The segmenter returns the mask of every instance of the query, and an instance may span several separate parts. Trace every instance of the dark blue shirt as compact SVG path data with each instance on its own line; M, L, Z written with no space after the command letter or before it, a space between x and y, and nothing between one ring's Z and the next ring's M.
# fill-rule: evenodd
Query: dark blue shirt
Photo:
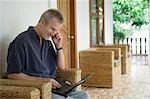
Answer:
M40 44L40 40L36 32L33 27L28 27L30 28L26 31L18 35L10 44L8 49L7 62L8 63L7 72L8 74L13 73L23 73L34 76L47 77L55 77L56 75L56 53L51 42L52 41L42 39L42 44Z

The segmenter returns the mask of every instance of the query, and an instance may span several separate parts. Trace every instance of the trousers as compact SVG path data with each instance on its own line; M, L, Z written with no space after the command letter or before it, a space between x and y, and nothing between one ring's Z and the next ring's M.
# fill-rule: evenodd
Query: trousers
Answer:
M79 91L77 90L73 92L66 98L64 97L53 93L52 95L52 99L90 99L89 95L85 92L83 91Z

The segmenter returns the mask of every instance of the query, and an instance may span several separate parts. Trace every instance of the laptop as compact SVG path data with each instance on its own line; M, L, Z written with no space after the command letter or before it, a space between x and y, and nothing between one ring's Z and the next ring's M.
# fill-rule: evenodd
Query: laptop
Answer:
M78 86L87 81L92 75L93 74L89 74L84 77L78 82L72 85L68 83L68 82L64 80L58 81L62 86L61 88L53 89L52 90L53 93L56 94L66 97L68 97L72 92L76 90L77 86Z

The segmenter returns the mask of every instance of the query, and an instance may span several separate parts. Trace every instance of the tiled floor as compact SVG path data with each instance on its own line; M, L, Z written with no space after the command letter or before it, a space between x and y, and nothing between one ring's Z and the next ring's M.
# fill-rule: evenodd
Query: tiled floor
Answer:
M124 75L123 74L120 82L119 85L111 89L107 88L100 88L86 87L82 88L87 91L91 97L91 99L150 99L150 66L148 66L148 61L147 57L143 56L141 56L135 57L135 56L131 58L132 62L131 63L131 73Z

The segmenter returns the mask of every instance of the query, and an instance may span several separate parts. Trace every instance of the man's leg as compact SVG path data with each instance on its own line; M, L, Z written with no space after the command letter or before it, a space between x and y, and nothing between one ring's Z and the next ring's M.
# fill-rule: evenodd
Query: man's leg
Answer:
M79 91L77 90L75 91L68 96L72 97L74 99L90 99L89 95L85 92L83 91ZM67 98L65 99L69 99L71 98Z
M56 94L52 94L52 99L75 99L71 97L64 98L66 97L64 97ZM81 99L82 99L82 98L81 97Z

